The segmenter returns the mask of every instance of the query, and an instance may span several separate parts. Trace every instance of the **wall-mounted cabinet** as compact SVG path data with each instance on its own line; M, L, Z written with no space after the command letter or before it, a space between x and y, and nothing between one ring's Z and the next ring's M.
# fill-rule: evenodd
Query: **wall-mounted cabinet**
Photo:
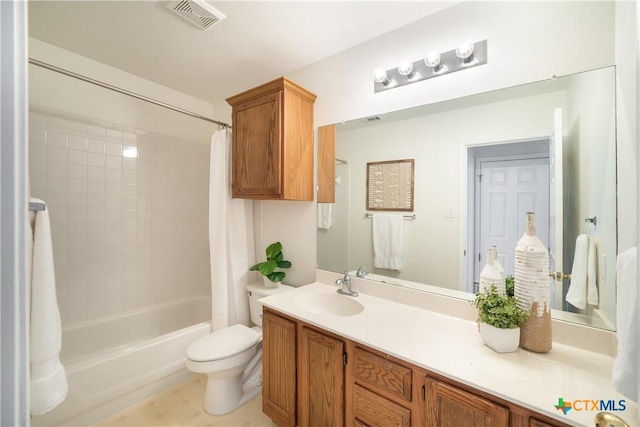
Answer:
M264 308L263 373L263 412L281 426L303 426L410 427L475 426L516 427L535 426L556 427L567 425L487 393L459 383L402 360L285 315L269 308ZM292 390L292 381L297 385Z
M335 203L335 155L336 125L326 125L318 128L318 163L317 167L318 171L318 180L317 203Z
M313 129L313 108L316 96L312 93L283 77L227 99L232 108L232 197L239 198L269 200L293 200L312 201L314 197L313 190L313 162L314 152Z

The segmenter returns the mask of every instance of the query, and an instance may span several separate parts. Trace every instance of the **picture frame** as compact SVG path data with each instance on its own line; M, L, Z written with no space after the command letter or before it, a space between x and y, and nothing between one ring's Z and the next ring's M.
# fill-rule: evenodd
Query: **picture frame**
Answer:
M374 211L387 211L410 212L414 210L414 175L415 163L414 159L403 159L397 160L371 162L367 162L367 186L366 209Z

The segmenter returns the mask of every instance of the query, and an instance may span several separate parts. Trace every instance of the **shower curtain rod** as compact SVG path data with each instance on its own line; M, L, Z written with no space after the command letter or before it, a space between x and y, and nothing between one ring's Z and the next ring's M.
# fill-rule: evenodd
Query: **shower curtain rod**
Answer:
M96 80L76 73L38 60L33 58L29 58L29 63L58 73L84 81L125 95L157 105L180 113L216 124L223 127L232 128L229 124L222 122L176 107L130 91Z

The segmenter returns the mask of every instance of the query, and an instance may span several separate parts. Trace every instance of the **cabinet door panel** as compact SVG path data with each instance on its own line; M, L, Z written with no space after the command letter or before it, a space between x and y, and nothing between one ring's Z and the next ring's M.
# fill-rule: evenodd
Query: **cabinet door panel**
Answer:
M487 399L450 385L427 377L426 382L427 407L426 412L428 426L441 427L507 427L509 420L509 410Z
M296 426L296 323L287 319L282 318L266 311L263 317L263 412L282 427Z
M411 369L405 367L359 348L355 349L355 362L354 373L357 381L362 381L376 388L384 391L398 398L407 402L411 402L412 386L412 373Z
M343 342L302 326L299 343L299 373L300 377L299 388L299 410L300 418L297 423L302 426L316 426L321 427L342 426L344 422L344 368L343 364L344 346Z
M372 427L409 427L411 423L411 411L369 391L359 385L355 385L354 390L354 413L356 421L355 425L363 424Z
M234 107L233 118L234 127L232 151L233 155L232 182L233 197L254 197L279 198L282 192L281 171L282 156L281 135L281 92L275 92Z

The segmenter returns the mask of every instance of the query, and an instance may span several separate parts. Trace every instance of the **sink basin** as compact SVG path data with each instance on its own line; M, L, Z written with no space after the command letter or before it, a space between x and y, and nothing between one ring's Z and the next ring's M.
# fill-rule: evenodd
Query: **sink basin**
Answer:
M305 310L313 313L322 314L329 314L342 317L356 315L364 310L363 305L353 298L335 293L317 292L309 292L298 295L294 299L294 303Z

